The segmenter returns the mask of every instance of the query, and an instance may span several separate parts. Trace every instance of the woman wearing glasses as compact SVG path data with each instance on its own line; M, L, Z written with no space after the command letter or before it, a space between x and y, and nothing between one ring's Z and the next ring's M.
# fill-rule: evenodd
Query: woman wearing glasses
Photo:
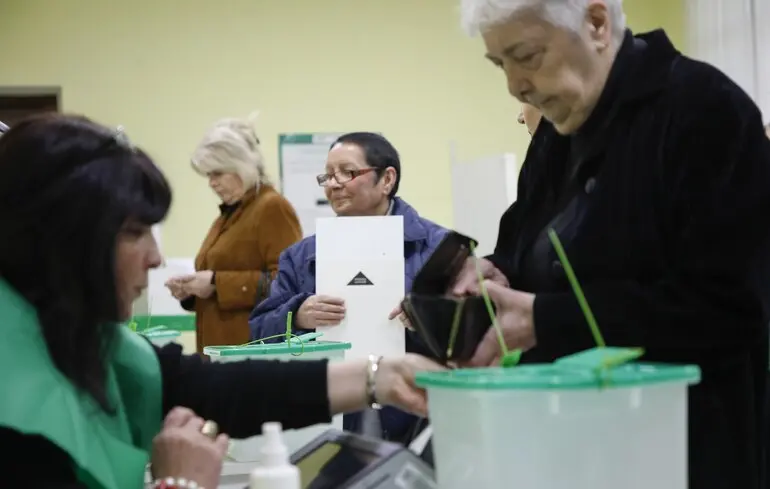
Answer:
M427 407L425 393L413 384L416 372L441 369L437 364L416 355L374 360L281 362L277 361L206 362L196 355L183 355L180 345L170 344L160 349L122 325L131 317L132 305L147 287L148 273L163 261L150 227L164 220L173 199L168 180L145 152L131 143L122 130L111 130L82 117L47 114L21 121L0 138L0 221L8 239L0 239L0 383L0 449L5 453L0 462L0 487L47 489L140 489L149 460L155 489L217 489L229 435L242 439L260 434L262 422L278 421L288 430L328 422L334 414L354 411L382 403L424 414Z
M339 216L368 216L401 215L404 222L405 290L410 291L413 278L444 236L445 229L422 217L408 204L396 196L400 182L401 170L398 152L383 136L366 132L356 132L341 136L331 145L327 160L325 173L318 176L318 184L322 186L334 212ZM312 331L319 326L337 325L345 316L345 305L343 299L315 294L315 236L309 236L283 252L280 258L278 275L272 284L269 297L255 308L249 320L252 340L264 338L285 332L287 313L293 312L294 330L299 334ZM381 423L386 439L404 441L409 435L415 418L387 407L381 411ZM406 351L415 352L421 349L410 331L406 331ZM355 430L355 419L347 418L346 429Z

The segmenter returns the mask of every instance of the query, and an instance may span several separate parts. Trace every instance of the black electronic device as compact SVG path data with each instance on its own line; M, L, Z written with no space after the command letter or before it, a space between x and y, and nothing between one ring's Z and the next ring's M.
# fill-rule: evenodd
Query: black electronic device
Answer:
M448 291L472 253L472 248L478 244L475 240L451 230L444 238L414 279L411 291L402 302L402 309L415 330L436 358L443 362L469 360L492 322L483 298L478 296L459 297L449 296Z
M433 469L414 453L402 445L395 443L330 429L295 452L291 457L291 463L298 467L300 472L302 489L437 489Z

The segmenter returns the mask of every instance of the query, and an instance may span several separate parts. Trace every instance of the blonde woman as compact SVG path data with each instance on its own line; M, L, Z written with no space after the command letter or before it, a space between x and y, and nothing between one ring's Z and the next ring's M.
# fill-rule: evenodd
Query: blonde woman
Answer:
M206 134L194 152L191 161L194 170L208 179L209 185L221 200L220 213L208 233L195 260L196 274L172 278L167 285L173 295L182 302L184 308L196 312L196 329L197 349L200 354L205 346L241 344L249 341L248 315L255 305L268 295L272 278L277 270L279 257L282 251L302 238L301 228L294 210L288 201L273 188L266 176L259 141L254 129L253 119L221 119Z

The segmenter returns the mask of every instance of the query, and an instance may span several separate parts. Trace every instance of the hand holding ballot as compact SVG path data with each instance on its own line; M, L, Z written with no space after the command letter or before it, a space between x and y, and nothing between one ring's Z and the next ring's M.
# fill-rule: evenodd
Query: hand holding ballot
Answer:
M484 280L489 280L504 287L509 287L509 282L503 273L490 261L484 258L478 258L470 255L466 260L450 288L449 293L455 296L479 295L480 291L479 276L478 267Z
M344 310L330 311L331 306L343 304L323 304L311 307L317 311L312 315L318 316L322 313L337 312L335 316L318 325L317 332L324 332L324 340L351 343L351 348L345 352L345 359L366 359L370 355L401 356L406 351L406 335L401 325L387 318L392 307L405 293L405 264L403 216L357 216L347 217L324 218L316 220L316 295L344 299ZM298 323L299 327L308 328Z
M346 310L344 300L340 298L326 295L312 295L305 300L300 307L297 314L296 321L297 326L306 329L314 329L320 326L334 326L339 324L345 317Z
M166 281L164 285L168 288L172 296L176 299L180 301L187 299L192 295L185 290L182 283L175 279Z
M414 329L406 314L405 314L401 305L400 304L396 307L389 313L388 318L389 320L398 319L403 326L411 330Z
M215 290L215 285L213 282L213 272L210 270L204 270L189 274L175 277L168 280L165 285L168 287L174 297L180 300L193 296L205 299L211 297Z
M511 350L519 349L523 351L527 351L536 345L533 310L535 295L530 293L514 290L490 280L485 280L484 286L489 297L495 305L496 313L496 319L501 330L505 344ZM477 347L474 355L470 362L471 366L480 367L498 365L502 353L499 339L495 328L489 328Z

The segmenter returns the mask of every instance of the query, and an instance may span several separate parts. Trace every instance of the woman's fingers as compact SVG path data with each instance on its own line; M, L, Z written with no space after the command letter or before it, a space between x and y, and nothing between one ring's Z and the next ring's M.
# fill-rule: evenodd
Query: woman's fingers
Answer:
M343 305L324 303L319 302L314 307L315 311L320 313L343 314L343 316L345 312L345 308Z
M229 449L230 441L229 436L225 434L218 434L216 441L216 445L220 452L223 458L227 453Z
M175 427L181 427L187 424L191 419L195 417L195 413L191 410L187 408L181 407L174 407L169 413L166 417L164 421L164 426L168 428Z

